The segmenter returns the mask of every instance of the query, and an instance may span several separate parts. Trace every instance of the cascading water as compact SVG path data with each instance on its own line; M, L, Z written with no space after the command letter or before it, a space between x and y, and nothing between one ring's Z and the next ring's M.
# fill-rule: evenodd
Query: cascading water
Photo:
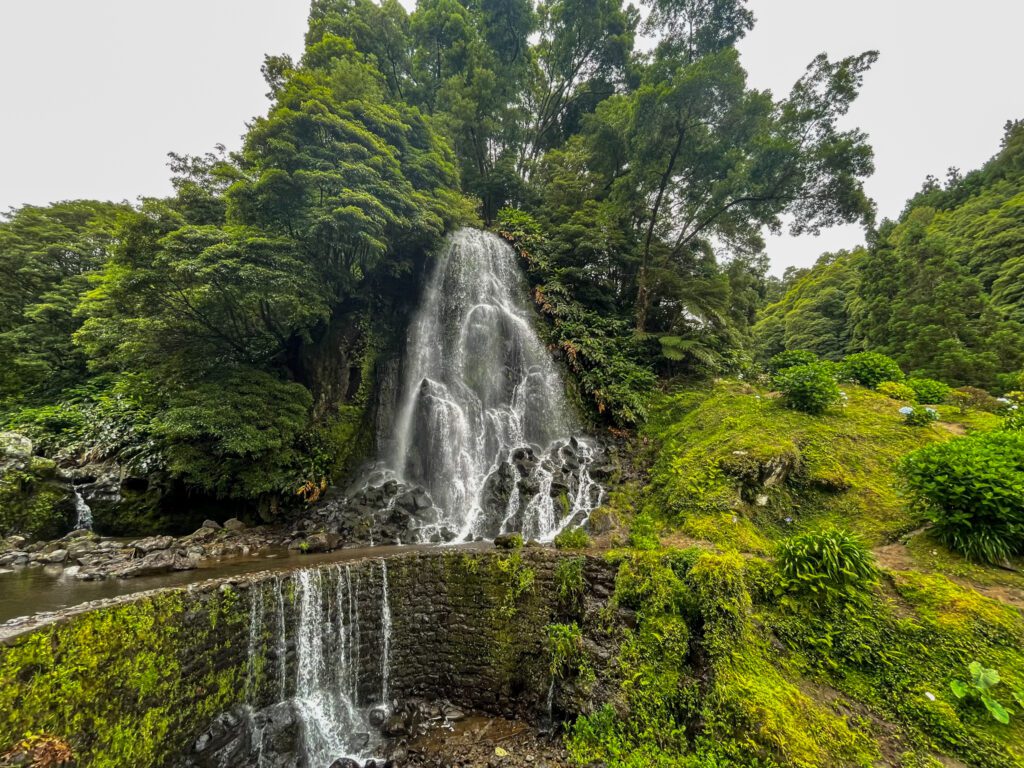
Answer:
M435 508L424 511L420 539L490 538L504 531L521 531L526 537L548 540L568 525L581 523L600 500L601 490L588 473L593 448L572 437L576 426L564 394L564 386L550 355L531 326L524 285L511 247L493 234L465 228L452 235L432 275L410 332L392 452L387 463L400 480L421 485L428 491Z
M90 507L76 487L72 487L74 506L76 514L75 530L87 529L91 530L93 525L93 520L92 511Z
M310 768L326 768L339 758L367 759L379 746L379 731L370 724L371 711L383 711L386 717L390 687L391 616L386 563L382 560L363 579L347 565L297 571L293 578L293 593L286 597L285 582L279 577L266 582L265 591L254 596L250 607L249 652L246 698L253 705L258 698L257 683L260 669L265 669L278 704L290 707L299 726L302 761ZM253 751L252 764L259 768L276 763L263 761L266 717L253 716L251 708L248 715ZM360 605L375 605L376 617L361 616ZM365 658L373 663L363 669L363 644L369 644L373 652ZM293 638L294 654L291 669L288 662L288 637ZM379 668L380 688L368 688ZM259 661L268 653L277 660L272 666Z

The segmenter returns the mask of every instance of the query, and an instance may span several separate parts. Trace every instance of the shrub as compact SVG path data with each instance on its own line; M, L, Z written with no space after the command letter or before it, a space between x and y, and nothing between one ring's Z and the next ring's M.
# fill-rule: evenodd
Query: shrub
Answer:
M951 401L957 405L962 413L969 408L995 413L999 411L1003 405L999 400L986 391L976 387L965 386L953 390L950 394Z
M556 568L554 578L559 600L563 607L574 611L579 608L585 591L584 558L581 556L562 559Z
M883 381L876 388L878 392L892 399L901 401L912 402L917 402L917 396L916 391L905 383L890 381Z
M586 531L581 528L574 528L564 530L554 537L554 544L557 549L563 550L577 550L586 549L590 544L590 538Z
M776 355L771 358L768 364L769 370L773 373L777 373L781 371L795 366L811 364L818 362L818 357L815 353L808 350L787 350Z
M775 386L782 392L784 404L788 407L812 414L821 414L841 399L841 394L837 383L832 373L832 367L819 363L789 367L775 377Z
M776 554L776 563L782 578L783 587L787 592L803 594L819 605L863 601L869 589L876 583L878 570L871 553L861 538L855 534L840 530L825 530L798 534L779 542Z
M1024 408L1015 402L1007 408L1003 413L1003 429L1010 431L1024 431Z
M869 388L875 388L884 381L902 381L905 377L896 361L885 355L873 352L862 352L847 356L843 361L842 366L843 376Z
M921 448L903 458L900 469L914 505L926 520L930 520L938 538L952 548L973 560L993 563L1003 561L1010 555L1024 551L1024 432L984 432Z
M910 426L926 426L938 419L938 414L936 410L928 407L914 407L906 406L899 409L899 411L904 417L905 423Z
M657 528L653 518L645 512L636 515L630 528L628 543L631 547L642 550L656 550L660 545Z
M951 390L949 386L942 382L933 379L925 378L908 378L905 383L915 394L917 402L924 404L939 404L945 402L949 397Z

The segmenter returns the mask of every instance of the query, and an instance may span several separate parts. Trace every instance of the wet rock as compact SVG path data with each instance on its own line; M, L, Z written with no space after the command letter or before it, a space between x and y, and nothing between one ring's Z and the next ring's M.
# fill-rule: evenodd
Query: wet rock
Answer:
M244 522L236 518L230 518L223 524L223 528L230 531L237 532L246 530L247 526Z
M210 519L208 519L203 522L201 527L216 530L223 528L219 523Z
M330 768L362 768L358 762L349 758L340 758L331 763Z
M320 553L333 551L340 544L340 536L333 533L322 532L312 534L305 539L306 547L303 551L310 553Z
M523 546L523 539L521 534L517 533L504 533L495 537L494 541L494 545L499 548L506 549L516 549Z
M138 552L145 554L161 550L166 550L176 543L173 536L155 536L145 538L132 542L131 546L135 548Z
M42 561L47 563L56 564L60 564L66 561L68 557L68 549L58 549L42 556Z
M388 718L388 711L382 707L377 707L370 711L368 716L368 720L371 726L379 729L385 724Z

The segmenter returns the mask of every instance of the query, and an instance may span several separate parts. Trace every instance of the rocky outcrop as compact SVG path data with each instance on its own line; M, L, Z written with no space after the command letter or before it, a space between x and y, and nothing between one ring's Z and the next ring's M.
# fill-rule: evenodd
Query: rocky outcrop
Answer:
M74 505L68 485L59 478L57 466L54 461L34 455L33 443L26 436L12 432L2 432L0 436L0 537L18 534L34 539L60 536L71 527L74 520Z

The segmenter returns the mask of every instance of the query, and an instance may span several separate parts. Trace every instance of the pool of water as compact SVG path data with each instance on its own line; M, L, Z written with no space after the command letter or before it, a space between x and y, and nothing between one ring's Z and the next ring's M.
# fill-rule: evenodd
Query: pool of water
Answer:
M198 569L132 579L109 579L97 581L80 581L57 566L11 568L6 573L0 568L0 623L16 618L68 608L82 603L165 587L180 586L212 578L233 576L260 571L308 567L323 563L348 561L369 557L382 557L404 552L431 549L434 545L405 545L352 548L323 554L305 555L283 549L271 550L248 556L204 561Z

